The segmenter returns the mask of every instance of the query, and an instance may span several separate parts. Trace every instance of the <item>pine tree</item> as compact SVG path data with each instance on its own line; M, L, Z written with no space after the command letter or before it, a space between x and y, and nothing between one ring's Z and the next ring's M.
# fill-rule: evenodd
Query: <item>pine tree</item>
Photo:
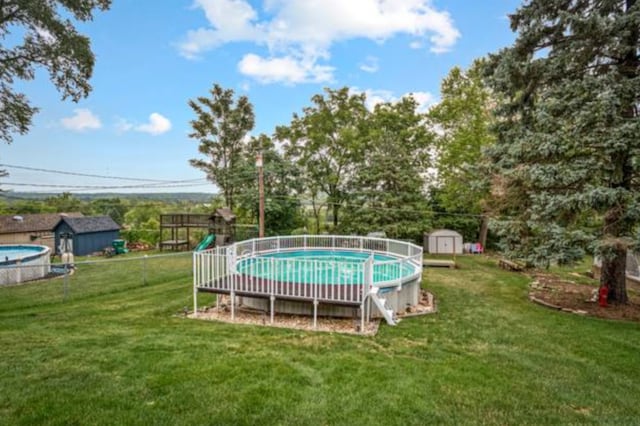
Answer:
M508 219L497 221L496 228L505 237L508 251L538 264L572 261L582 256L585 248L592 248L602 259L601 285L610 287L609 302L626 303L625 269L627 250L635 248L633 239L640 217L640 136L640 59L638 55L640 32L640 5L634 0L529 0L510 17L512 29L518 33L515 44L491 57L491 87L505 99L498 109L497 142L489 154L496 171L495 190L502 212L511 215Z

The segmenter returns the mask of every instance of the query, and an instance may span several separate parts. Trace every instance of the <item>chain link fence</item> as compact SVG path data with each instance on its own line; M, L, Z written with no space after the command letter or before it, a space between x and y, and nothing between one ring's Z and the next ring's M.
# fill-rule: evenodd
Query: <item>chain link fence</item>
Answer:
M166 254L147 254L133 253L112 258L98 258L76 262L72 265L53 263L43 271L43 265L10 265L0 267L0 275L4 284L0 285L0 311L38 306L124 292L147 286L154 286L174 283L187 291L192 283L192 251ZM41 279L23 280L22 277L31 277L35 275L45 276Z

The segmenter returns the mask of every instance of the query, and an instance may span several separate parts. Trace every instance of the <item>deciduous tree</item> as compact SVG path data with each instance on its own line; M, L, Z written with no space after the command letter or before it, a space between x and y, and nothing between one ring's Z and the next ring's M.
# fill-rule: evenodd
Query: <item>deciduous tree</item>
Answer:
M417 112L418 105L413 97L408 96L394 103L386 103L378 104L366 122L364 137L365 144L361 160L356 165L356 176L353 180L348 203L343 215L344 220L340 227L346 232L354 232L362 234L373 231L384 231L390 237L419 239L424 231L428 228L429 218L425 188L425 179L430 163L430 150L433 144L433 134L427 128L424 115Z
M368 114L365 104L365 94L351 94L349 89L345 87L337 90L325 89L325 95L319 94L312 97L313 106L305 108L302 116L294 115L290 126L279 126L276 130L276 137L285 143L286 156L291 159L299 166L307 180L314 182L314 191L319 189L327 195L327 201L332 210L334 227L339 224L339 211L348 195L348 186L353 178L356 165L362 157L364 144L362 133L362 127Z
M77 21L91 21L95 10L107 10L112 0L79 0L73 1L51 0L8 0L0 2L0 140L11 144L14 134L26 134L38 109L30 103L26 95L15 88L16 82L34 80L37 69L43 69L49 74L49 78L64 99L70 98L75 102L87 96L91 90L89 82L92 75L95 59L90 47L90 39L78 32L71 17ZM6 172L0 169L0 177L6 176Z
M210 97L200 97L189 101L189 105L197 116L190 123L194 131L188 135L199 141L199 152L207 157L204 159L193 159L189 161L191 165L205 172L209 180L222 189L227 207L234 209L234 198L237 188L240 184L238 171L247 135L253 129L255 120L252 104L246 96L241 96L235 100L233 90L223 88L216 83L210 91Z
M492 109L496 104L483 78L485 60L477 60L467 71L455 66L441 83L441 101L429 110L428 114L432 125L438 130L436 139L437 157L436 167L438 172L439 190L433 193L440 197L437 201L446 211L468 214L475 214L481 217L479 235L473 236L486 246L487 224L488 220L485 215L485 202L489 195L489 179L483 172L482 163L483 159L482 150L493 143L495 139L492 127L493 118Z
M271 138L266 135L262 134L251 139L244 148L241 170L241 175L247 177L239 187L237 199L240 209L247 211L255 224L259 213L258 173L255 161L258 153L262 153L264 168L265 214L265 231L267 235L275 235L288 234L303 224L300 212L300 202L298 198L302 189L302 184L300 180L300 172L296 166L288 160L279 152Z
M32 118L38 109L31 105L25 94L15 89L16 80L34 80L37 69L44 69L49 75L51 81L62 95L63 99L69 98L75 101L87 96L91 90L89 80L92 75L95 59L90 47L90 39L78 32L71 18L82 22L92 20L95 10L107 10L112 0L77 0L73 1L53 0L8 0L0 2L0 37L2 41L0 47L0 140L11 143L14 133L26 134L31 124Z

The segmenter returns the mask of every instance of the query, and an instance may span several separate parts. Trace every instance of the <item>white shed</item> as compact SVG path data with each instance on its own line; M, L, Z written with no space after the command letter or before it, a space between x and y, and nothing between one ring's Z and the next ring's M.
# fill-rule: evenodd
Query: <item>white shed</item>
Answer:
M442 229L434 231L429 234L425 234L424 243L424 247L425 251L431 254L463 254L463 240L462 235L455 231L446 229Z

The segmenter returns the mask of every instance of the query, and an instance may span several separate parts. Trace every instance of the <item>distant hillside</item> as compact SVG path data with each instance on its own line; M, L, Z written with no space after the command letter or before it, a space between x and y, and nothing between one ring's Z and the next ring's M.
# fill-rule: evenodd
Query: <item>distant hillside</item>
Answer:
M89 201L97 199L113 198L145 200L151 200L175 202L186 201L199 203L208 202L217 194L205 193L84 193L82 194L73 194L74 197L80 200ZM27 199L42 199L60 194L49 193L27 192L11 192L5 194L12 198Z

